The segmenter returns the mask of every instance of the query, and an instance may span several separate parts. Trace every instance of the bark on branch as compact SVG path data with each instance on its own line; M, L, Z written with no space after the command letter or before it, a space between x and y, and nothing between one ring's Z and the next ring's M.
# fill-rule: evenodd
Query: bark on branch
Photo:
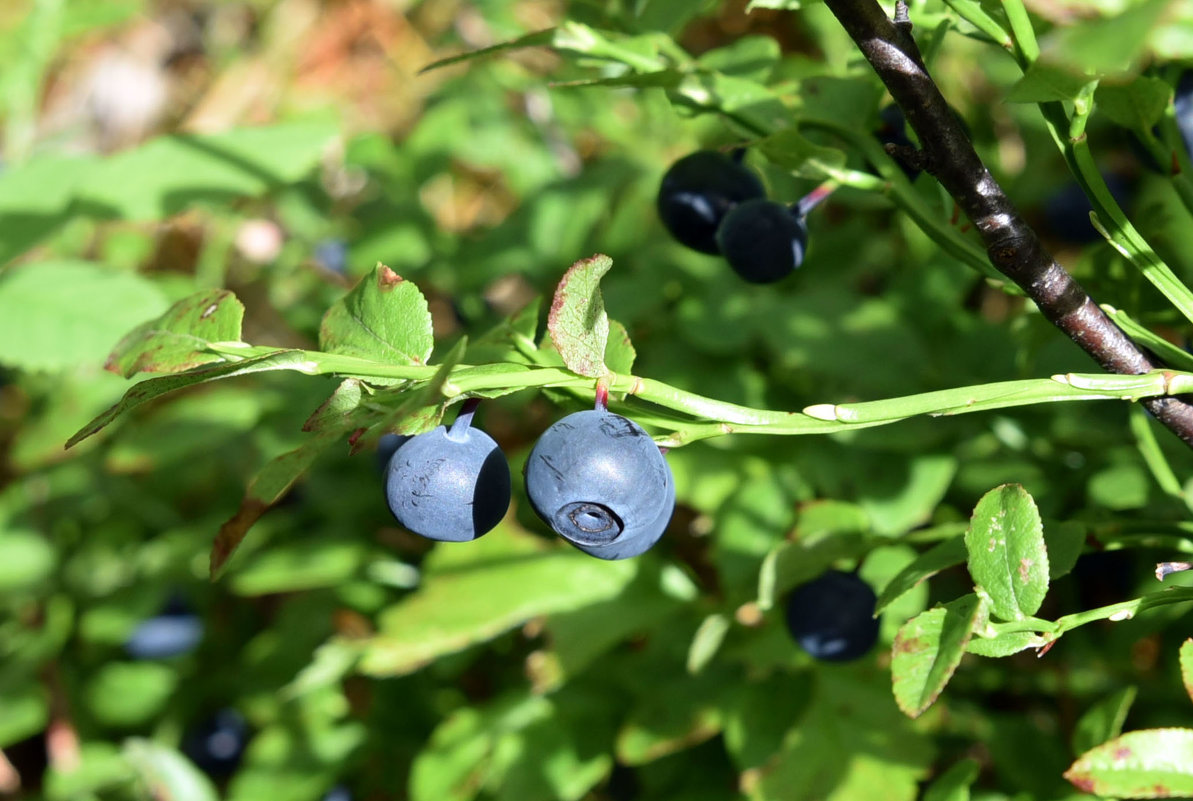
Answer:
M824 0L877 73L915 131L923 148L924 166L952 196L980 233L992 265L1023 289L1042 313L1105 369L1118 374L1140 374L1158 366L1113 324L1076 280L1052 257L977 156L968 138L926 68L912 35L905 4L898 2L894 19L888 17L876 0ZM1193 407L1175 397L1145 399L1142 404L1163 424L1193 448Z

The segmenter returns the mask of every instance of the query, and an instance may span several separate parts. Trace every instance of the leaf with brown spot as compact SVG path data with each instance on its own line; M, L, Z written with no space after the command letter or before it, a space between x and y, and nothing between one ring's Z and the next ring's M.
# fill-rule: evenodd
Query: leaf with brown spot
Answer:
M413 282L406 281L386 266L379 263L371 274L363 278L352 290L325 313L320 328L320 348L327 352L365 358L389 364L425 365L433 350L432 320L425 297ZM375 379L370 379L370 383L396 383Z
M605 311L599 285L600 280L612 266L612 260L607 256L598 254L590 258L577 261L567 272L557 287L548 316L548 330L551 340L569 370L585 376L599 377L609 372L604 360L609 334L609 320Z
M892 648L892 678L895 700L901 710L910 717L917 717L933 704L951 678L961 660L974 629L984 611L981 599L974 593L920 614L906 622L899 630Z
M991 615L1004 620L1018 620L1034 615L1038 610L1047 592L1049 579L1049 564L1041 519L1033 499L1021 485L1007 484L991 490L976 504L965 539L969 571L974 580L978 593L989 598Z
M1063 775L1080 790L1097 795L1140 799L1184 797L1193 795L1193 729L1179 728L1163 728L1133 731L1102 744L1082 754Z
M127 378L139 372L179 372L209 363L225 361L223 357L206 349L208 343L240 341L244 307L232 292L220 289L211 289L180 300L159 317L139 326L124 336L109 356L104 368Z

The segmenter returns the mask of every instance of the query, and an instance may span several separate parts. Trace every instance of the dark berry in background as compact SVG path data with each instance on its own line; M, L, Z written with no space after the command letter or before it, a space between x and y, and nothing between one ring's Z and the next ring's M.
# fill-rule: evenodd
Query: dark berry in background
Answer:
M774 201L756 199L739 204L727 215L717 235L721 250L732 269L742 278L752 283L773 283L789 275L803 263L808 237L806 225L795 210Z
M785 618L789 631L798 645L816 659L835 662L850 661L864 656L877 643L880 621L874 617L876 595L869 585L855 574L831 569L816 579L795 588L785 602Z
M682 244L700 252L714 255L719 253L716 234L721 221L730 210L743 201L765 197L765 190L759 178L737 158L717 151L701 150L676 161L663 176L657 200L658 214L664 225L673 237Z

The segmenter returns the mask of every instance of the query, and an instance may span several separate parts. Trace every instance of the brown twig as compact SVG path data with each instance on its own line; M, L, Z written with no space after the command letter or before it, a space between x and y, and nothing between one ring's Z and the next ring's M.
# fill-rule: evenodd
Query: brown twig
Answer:
M824 0L876 72L915 131L922 146L924 169L934 175L974 224L985 243L991 264L1025 291L1042 313L1105 369L1118 374L1137 374L1156 369L1157 365L1113 324L1076 280L1052 257L977 156L969 139L928 72L913 37L905 3L898 1L894 18L888 18L876 0ZM1142 400L1149 413L1193 447L1193 406L1171 396Z

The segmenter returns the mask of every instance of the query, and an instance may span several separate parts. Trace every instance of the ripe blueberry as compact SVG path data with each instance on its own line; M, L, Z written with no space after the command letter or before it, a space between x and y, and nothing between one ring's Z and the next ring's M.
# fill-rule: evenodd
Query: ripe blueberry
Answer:
M244 718L235 709L225 708L201 723L184 737L181 750L202 771L215 778L224 778L234 773L240 762L249 737L249 728Z
M716 232L724 216L738 203L752 199L765 197L765 189L758 177L740 162L740 158L709 150L702 150L688 155L674 163L663 176L657 200L658 213L664 225L674 238L682 244L700 252L714 255L719 253Z
M728 263L743 279L752 283L772 283L786 277L802 264L807 244L807 227L799 212L780 203L763 199L756 199L741 203L727 214L717 234L717 240Z
M494 440L482 431L469 427L475 406L466 406L452 427L441 426L401 443L389 461L386 483L387 503L396 520L410 531L433 540L459 542L476 539L494 528L506 513L510 502L511 482L508 461Z
M387 433L380 437L378 442L376 458L378 471L384 476L387 472L389 463L393 455L398 449L403 444L412 438L410 435L400 435L391 433Z
M658 541L670 520L675 501L675 488L670 469L657 445L641 427L627 418L599 409L573 413L551 426L536 443L525 466L526 489L533 509L551 528L583 552L607 560L628 558L645 552Z
M204 631L203 621L180 600L172 600L159 615L145 620L136 627L124 644L125 651L134 659L147 660L164 659L185 654L193 650L202 639Z
M855 574L831 570L814 580L797 587L787 598L785 612L787 626L797 644L816 659L836 662L854 660L866 654L874 645L878 638L879 622L874 616L876 598L874 590Z

